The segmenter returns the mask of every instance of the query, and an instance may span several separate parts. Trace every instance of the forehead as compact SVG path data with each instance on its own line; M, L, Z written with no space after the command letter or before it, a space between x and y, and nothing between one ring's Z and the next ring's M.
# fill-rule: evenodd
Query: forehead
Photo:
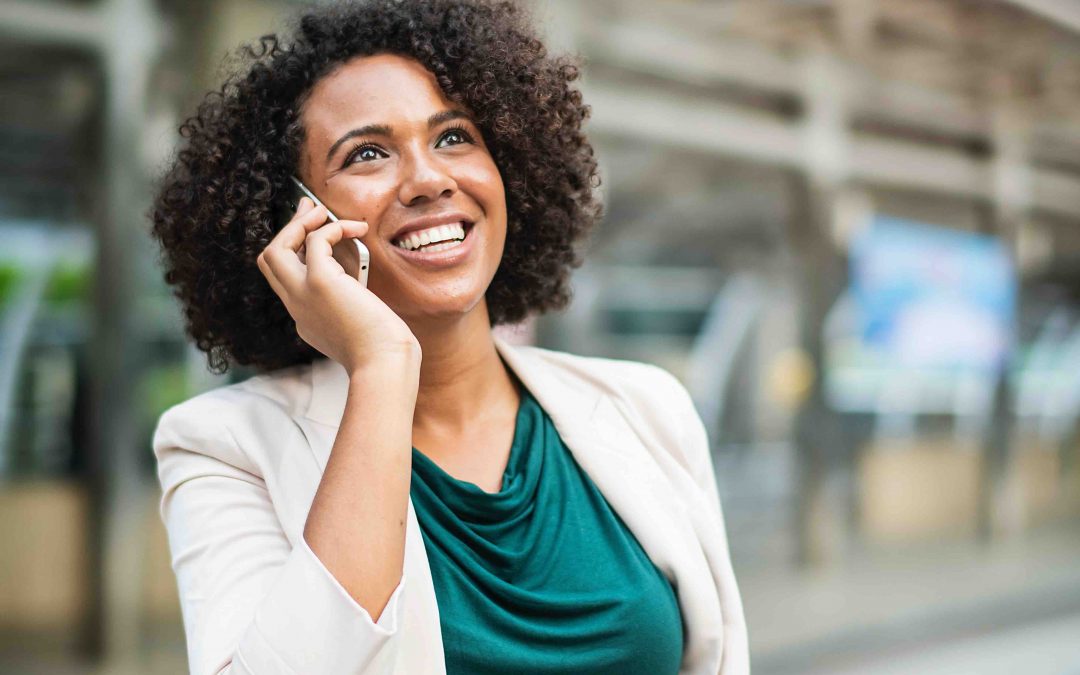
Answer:
M438 86L433 74L417 61L397 55L381 54L350 59L316 83L301 112L301 118L312 144L331 143L340 134L359 125L383 123L396 127L415 124L422 125L432 113L455 107Z

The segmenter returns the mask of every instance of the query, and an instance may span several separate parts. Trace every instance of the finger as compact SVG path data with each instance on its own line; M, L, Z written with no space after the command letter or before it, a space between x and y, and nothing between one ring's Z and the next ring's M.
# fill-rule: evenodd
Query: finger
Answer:
M338 264L332 257L332 246L343 237L343 229L339 223L329 223L308 235L305 243L307 260L306 264L310 274L315 275L325 274L333 270L333 266Z
M361 238L365 236L369 230L369 225L366 221L360 220L352 220L342 219L336 222L343 228L342 239L347 238Z
M297 212L294 216L300 216L309 212L315 207L314 201L307 197L302 197L298 206ZM304 246L302 243L297 250L298 257L302 263L305 261L305 255Z
M321 206L312 208L304 214L294 217L271 241L264 251L264 255L277 276L285 287L294 293L306 274L305 262L300 256L298 250L302 245L308 231L316 229L326 222L326 208Z
M312 273L322 273L336 268L344 271L333 255L333 248L345 238L361 237L368 232L368 224L363 221L340 220L335 223L330 223L309 234L305 243L308 269Z
M278 233L271 242L271 246L279 246L295 253L304 241L308 233L323 225L327 220L327 212L324 206L315 206L309 210L295 217L287 224Z
M262 256L265 264L281 287L290 295L296 295L301 291L307 271L304 264L298 257L296 253L282 247L272 245L263 250Z
M273 290L282 300L287 305L286 300L288 296L285 288L277 277L268 260L265 256L260 256L257 260L257 264L260 270Z
M297 210L293 217L302 215L312 210L315 206L314 201L305 196L300 199ZM297 250L298 257L302 263L305 262L305 247L302 243Z

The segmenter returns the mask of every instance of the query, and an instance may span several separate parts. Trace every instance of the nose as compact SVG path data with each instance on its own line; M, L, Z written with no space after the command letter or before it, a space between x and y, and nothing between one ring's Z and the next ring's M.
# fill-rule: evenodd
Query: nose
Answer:
M433 201L442 196L448 196L457 190L456 182L447 169L439 159L423 152L418 152L413 154L411 159L403 165L403 173L399 190L399 198L402 204L409 206L426 198Z

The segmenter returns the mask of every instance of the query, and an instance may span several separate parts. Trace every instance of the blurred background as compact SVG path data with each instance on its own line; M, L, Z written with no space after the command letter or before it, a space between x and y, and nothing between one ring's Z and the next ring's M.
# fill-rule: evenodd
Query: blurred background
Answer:
M575 279L572 308L504 332L509 339L577 353L647 361L671 370L688 386L708 427L749 629L754 673L1080 673L1080 3L1070 0L534 0L551 48L586 57L582 88L593 113L587 128L600 157L607 214ZM155 179L176 146L178 124L221 78L223 60L239 44L276 29L295 3L252 0L0 0L0 673L186 673L182 630L149 441L158 416L168 406L251 373L215 377L183 335L178 310L161 278L145 215Z

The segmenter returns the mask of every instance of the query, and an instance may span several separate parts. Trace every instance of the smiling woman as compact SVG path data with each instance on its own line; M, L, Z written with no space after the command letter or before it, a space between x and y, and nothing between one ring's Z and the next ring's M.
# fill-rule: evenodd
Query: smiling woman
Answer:
M395 176L410 178L394 201L416 196L439 166L451 166L472 186L496 172L503 185L504 215L492 214L488 227L505 227L505 248L484 295L490 326L520 322L533 313L562 309L570 300L569 273L582 262L579 250L602 211L593 189L600 183L592 148L580 129L590 110L572 84L580 75L572 57L550 57L520 7L512 3L396 2L342 2L296 17L291 37L267 36L240 51L251 63L210 94L180 130L187 143L162 181L152 212L153 232L164 252L165 276L183 305L187 330L217 373L235 364L268 370L309 362L324 356L298 336L295 321L258 269L255 260L282 226L278 217L290 194L289 174L297 169L328 208L340 217L366 217L380 238L404 224L401 209L393 209L387 187ZM404 280L384 268L389 259L400 266L405 258L377 257L373 254L370 282L376 293ZM423 99L413 102L399 86L424 91ZM495 256L496 238L488 237L485 254ZM357 75L365 78L350 89L350 80ZM356 67L366 57L372 70ZM418 154L421 136L429 144Z
M245 52L251 61L180 128L187 141L163 179L152 216L169 283L176 288L191 336L215 369L252 364L261 374L196 396L164 412L154 434L164 517L178 583L193 674L648 673L746 673L747 641L705 429L685 388L669 373L651 365L506 344L490 328L567 305L569 271L581 263L577 248L599 216L596 165L581 126L589 111L571 85L578 71L568 58L551 58L516 4L481 0L378 0L343 3L302 14L288 40L270 36ZM354 277L354 238L371 253L367 286ZM316 195L287 211L294 176Z
M302 179L316 191L326 206L341 218L366 220L371 229L363 240L371 252L371 275L368 287L415 330L431 332L422 326L426 317L467 314L483 298L502 261L507 232L506 192L500 172L485 142L483 130L461 103L446 98L432 73L415 60L394 54L353 57L316 83L300 109L299 119L307 133L297 167ZM462 244L432 249L432 239L456 239L459 234Z

